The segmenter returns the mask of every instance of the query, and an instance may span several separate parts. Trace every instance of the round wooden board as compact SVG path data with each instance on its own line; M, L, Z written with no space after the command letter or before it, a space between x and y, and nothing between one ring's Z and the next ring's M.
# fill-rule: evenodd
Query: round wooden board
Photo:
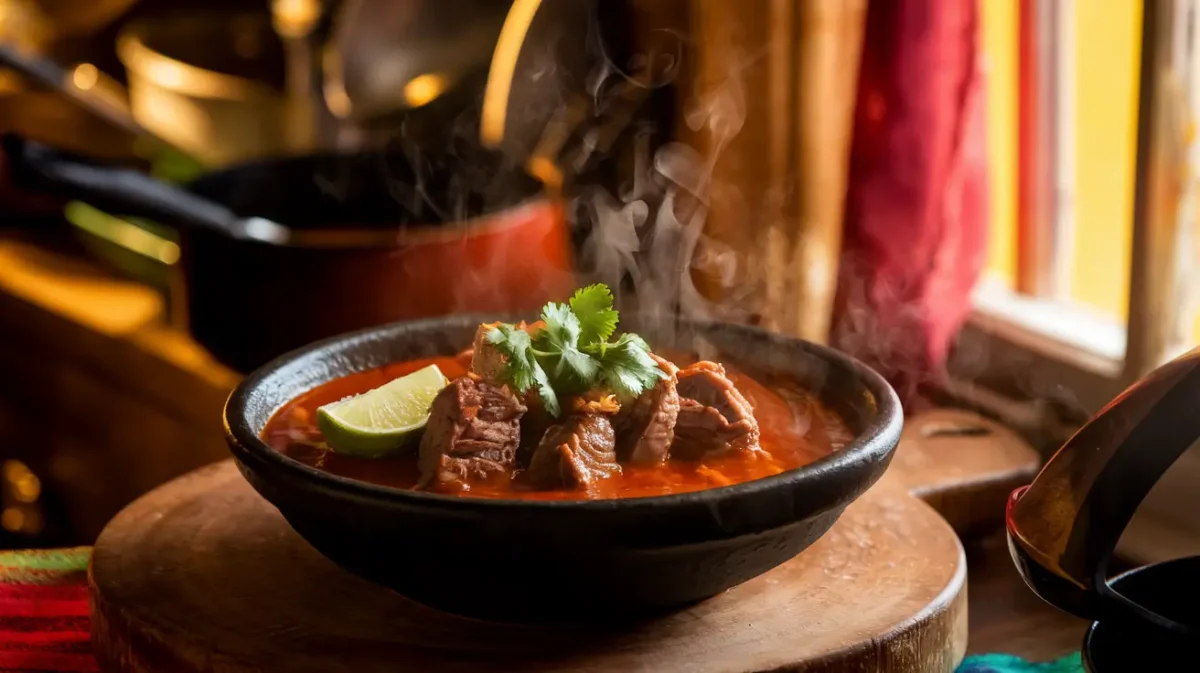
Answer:
M90 575L95 652L106 672L415 671L709 671L952 672L966 650L965 556L948 519L961 531L992 521L1013 485L1030 479L1038 464L1037 454L1006 429L966 412L939 411L909 419L893 465L878 484L850 506L829 532L791 562L709 600L667 616L621 626L534 626L478 622L431 610L346 573L308 546L269 503L258 497L228 460L171 482L130 505L109 524L95 546Z
M91 569L94 642L105 671L412 671L473 670L636 671L951 671L965 650L965 560L955 533L933 509L902 490L883 483L852 505L827 535L793 561L710 600L674 614L624 627L544 627L477 622L430 610L346 573L316 552L288 527L281 515L251 489L229 461L175 480L131 505L110 524L96 544Z

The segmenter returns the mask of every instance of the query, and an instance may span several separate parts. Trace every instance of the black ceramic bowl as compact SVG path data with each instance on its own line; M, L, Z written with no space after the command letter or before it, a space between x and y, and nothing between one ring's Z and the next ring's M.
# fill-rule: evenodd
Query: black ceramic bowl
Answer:
M290 459L265 444L259 436L272 413L297 396L336 377L407 359L460 352L485 316L458 316L384 326L330 339L281 357L250 374L232 394L225 409L226 437L242 474L315 549L350 571L429 606L476 617L518 619L635 613L678 606L704 599L750 579L794 557L827 531L846 506L884 473L901 434L902 410L894 391L877 373L850 357L824 347L746 327L725 324L622 322L647 337L654 347L689 351L701 344L717 349L717 358L748 370L788 373L841 414L858 436L848 447L813 463L775 476L731 486L671 496L589 501L519 501L447 496L382 487L328 474Z
M1083 657L1085 665L1090 673L1121 673L1140 670L1185 670L1184 662L1193 660L1198 642L1156 625L1153 618L1128 620L1103 619L1092 624L1084 640ZM1108 583L1112 590L1146 608L1151 613L1184 624L1200 624L1200 557L1185 557L1134 569L1112 578ZM1166 662L1180 662L1172 666Z

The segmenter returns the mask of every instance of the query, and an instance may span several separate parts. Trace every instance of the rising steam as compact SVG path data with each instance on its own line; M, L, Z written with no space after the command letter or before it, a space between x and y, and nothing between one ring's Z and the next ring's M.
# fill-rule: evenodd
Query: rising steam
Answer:
M702 267L726 292L724 296L736 296L739 261L737 253L705 234L715 167L722 150L740 132L746 120L745 94L736 72L689 108L683 117L692 131L705 136L709 150L706 157L687 143L672 141L656 149L651 146L651 129L642 128L633 133L632 178L614 193L602 187L593 186L578 195L579 224L586 232L580 252L580 270L592 280L605 283L614 289L619 305L632 308L667 329L676 316L746 322L753 313L739 301L711 301L697 288L695 268ZM647 335L670 340L670 334Z

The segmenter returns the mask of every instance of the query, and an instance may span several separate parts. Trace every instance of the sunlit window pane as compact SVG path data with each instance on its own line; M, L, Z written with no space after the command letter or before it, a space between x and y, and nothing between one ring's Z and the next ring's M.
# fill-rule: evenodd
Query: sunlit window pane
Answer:
M990 208L989 216L990 232L988 244L987 275L1011 289L1015 287L1017 274L1017 125L1018 3L1014 0L981 0L983 13L983 46L987 80L987 133L989 164Z
M1113 318L1126 318L1129 286L1136 147L1136 129L1141 20L1141 1L1135 0L1074 1L1075 31L1074 104L1075 206L1073 248L1070 252L1070 298Z
M1136 162L1142 3L1138 0L982 0L984 62L987 68L990 217L987 288L1037 292L1036 301L1047 302L1046 323L1031 327L1059 335L1081 331L1066 315L1086 316L1094 332L1114 335L1101 351L1122 357L1129 296ZM1095 345L1081 338L1079 346L1092 349ZM1034 171L1046 171L1045 178L1037 178ZM1034 96L1022 106L1022 95Z

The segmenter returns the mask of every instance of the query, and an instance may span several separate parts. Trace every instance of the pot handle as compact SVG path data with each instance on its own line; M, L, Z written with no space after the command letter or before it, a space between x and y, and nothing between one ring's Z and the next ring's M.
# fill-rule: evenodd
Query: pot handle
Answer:
M153 133L136 120L128 105L128 94L119 83L93 67L90 84L80 85L75 75L79 69L68 70L55 61L37 55L25 53L10 45L0 44L0 67L11 69L26 78L57 93L67 100L138 139L149 143L154 150L163 150L187 159L188 164L200 164L198 160L176 145Z
M1200 347L1156 369L1121 393L1068 440L1043 468L1032 484L1015 492L1008 503L1007 524L1013 556L1027 583L1043 598L1064 610L1092 619L1135 616L1177 631L1190 632L1190 627L1164 619L1114 591L1108 584L1108 566L1119 540L1143 499L1180 455L1200 439Z
M82 88L75 85L70 73L57 63L46 58L21 52L15 46L0 44L0 66L11 69L26 78L57 92L65 98L73 102L110 123L135 136L145 136L149 133L134 120L127 106L122 105L95 90ZM106 88L112 88L107 77L104 81Z
M47 194L77 199L109 212L152 219L165 225L186 229L201 228L236 237L263 238L246 234L247 222L226 207L192 193L182 188L162 182L138 170L99 164L15 135L6 135L0 140L14 183L23 188L37 190Z

